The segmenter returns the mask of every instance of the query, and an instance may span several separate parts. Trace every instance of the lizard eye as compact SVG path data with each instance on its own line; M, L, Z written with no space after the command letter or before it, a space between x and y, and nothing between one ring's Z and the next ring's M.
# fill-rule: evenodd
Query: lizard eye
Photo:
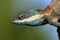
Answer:
M23 20L24 19L24 15L18 17L19 20Z

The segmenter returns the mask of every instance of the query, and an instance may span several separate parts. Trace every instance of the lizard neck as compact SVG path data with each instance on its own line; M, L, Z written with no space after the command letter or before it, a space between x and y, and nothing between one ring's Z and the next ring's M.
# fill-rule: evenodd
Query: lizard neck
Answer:
M45 15L47 16L51 15L52 11L53 13L52 8L48 7L47 7L44 11Z

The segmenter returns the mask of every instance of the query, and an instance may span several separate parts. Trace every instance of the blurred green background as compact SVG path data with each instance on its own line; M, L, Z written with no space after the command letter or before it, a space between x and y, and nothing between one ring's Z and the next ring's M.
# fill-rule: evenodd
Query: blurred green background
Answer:
M16 25L12 23L12 21L19 12L21 11L35 9L42 9L46 8L46 6L50 4L51 0L0 0L0 40L58 40L57 32L56 31L57 28L50 25L41 26L35 27L26 26L22 25Z

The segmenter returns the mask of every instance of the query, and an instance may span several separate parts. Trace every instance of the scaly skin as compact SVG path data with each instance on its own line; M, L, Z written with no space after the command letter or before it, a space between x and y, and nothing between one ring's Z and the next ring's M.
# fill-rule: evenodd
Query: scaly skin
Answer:
M40 26L46 24L43 20L46 18L42 16L44 16L44 12L41 10L30 10L26 12L21 12L21 14L19 14L17 19L14 21L13 22L17 24L21 24L33 26Z
M19 19L17 19L13 22L17 24L22 24L26 25L26 24L30 25L34 25L32 26L37 25L38 26L39 25L40 27L41 24L44 25L43 22L46 22L43 20L47 19L48 23L49 24L53 25L57 27L60 27L60 23L58 22L51 22L51 18L59 15L55 14L55 13L49 6L44 10L38 10L40 9L36 10L32 10L24 12L22 12L18 15ZM46 23L47 25L47 22Z

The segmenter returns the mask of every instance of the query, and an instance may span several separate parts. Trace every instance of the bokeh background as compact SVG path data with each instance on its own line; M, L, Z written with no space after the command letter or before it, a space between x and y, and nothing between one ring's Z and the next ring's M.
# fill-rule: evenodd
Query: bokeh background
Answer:
M0 0L0 40L58 40L58 35L57 37L58 34L56 30L57 30L57 28L48 24L44 26L30 27L31 26L20 25L16 25L12 23L12 21L19 12L21 11L35 9L43 9L47 7L51 2L51 0Z

